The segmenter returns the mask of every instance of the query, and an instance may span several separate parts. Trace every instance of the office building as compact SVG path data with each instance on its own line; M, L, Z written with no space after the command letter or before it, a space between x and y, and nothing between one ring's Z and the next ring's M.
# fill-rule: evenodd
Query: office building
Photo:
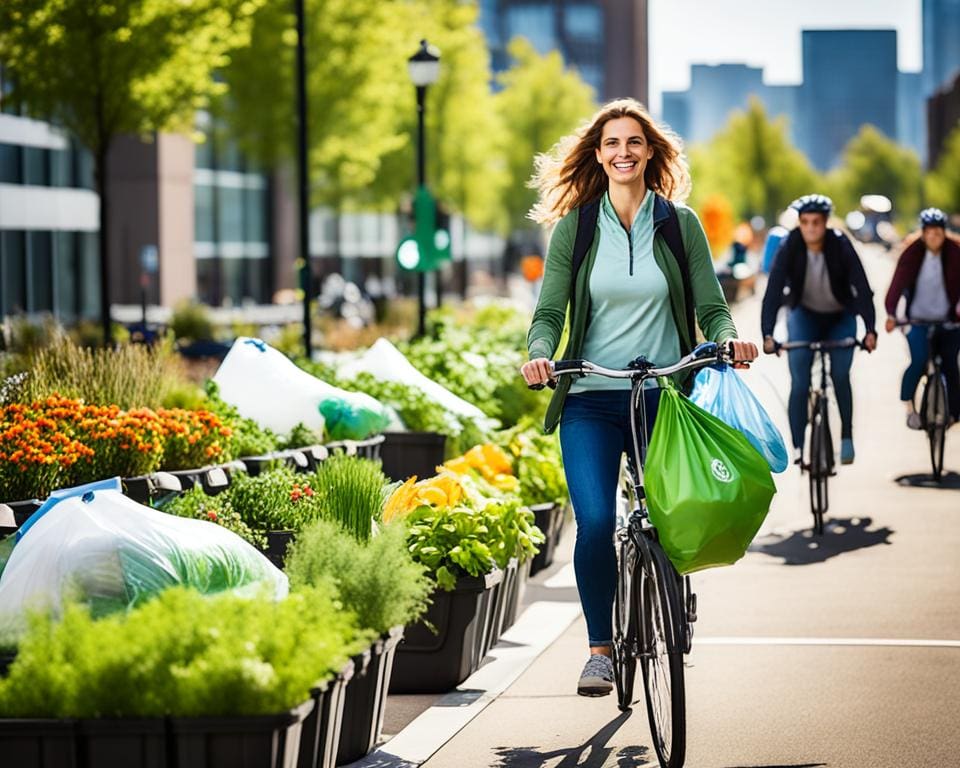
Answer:
M923 72L923 96L928 97L952 80L960 69L960 0L922 0Z

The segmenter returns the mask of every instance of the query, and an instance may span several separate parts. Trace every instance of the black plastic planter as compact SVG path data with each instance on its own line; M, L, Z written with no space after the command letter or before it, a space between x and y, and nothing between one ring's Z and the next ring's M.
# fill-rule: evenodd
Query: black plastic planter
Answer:
M64 719L0 719L0 753L3 765L19 768L77 768L75 741L75 727L76 721Z
M7 504L0 503L0 538L15 532L19 526L13 511Z
M514 587L512 591L508 596L504 619L504 631L512 626L516 621L525 596L527 584L529 578L532 560L528 559L523 562L518 564L514 582Z
M314 698L294 709L277 715L251 716L169 718L173 764L179 768L297 768L303 721L314 707Z
M438 433L428 432L388 432L383 435L384 440L380 448L380 456L382 460L384 473L393 481L404 481L415 474L418 478L430 477L436 474L436 467L443 463L446 436Z
M123 491L126 496L141 504L149 504L153 501L168 495L172 495L181 492L183 488L180 478L168 472L157 472L151 474L122 479Z
M266 454L265 455L245 457L239 459L245 467L247 472L251 477L255 477L268 470L280 465L281 461L275 454Z
M474 672L479 664L490 601L493 589L502 579L502 572L498 570L481 577L466 577L459 580L454 590L450 592L438 589L432 595L432 603L423 619L405 629L405 638L396 649L396 659L389 689L391 693L434 693L452 690ZM430 629L431 624L437 632Z
M267 541L266 546L262 551L273 564L278 568L283 569L287 550L295 535L294 531L266 531L266 537Z
M341 452L361 458L375 460L381 458L381 448L385 440L384 434L380 434L360 440L346 440L336 441L325 444L325 448L327 448L330 453Z
M41 506L43 502L37 499L27 499L29 500L11 501L6 502L6 506L13 512L14 519L17 527L22 526L25 521Z
M119 765L128 768L165 768L168 764L167 754L166 723L162 718L140 719L136 718L81 719L77 722L76 735L77 765L86 768L114 768Z
M345 690L347 684L354 675L354 661L349 661L343 670L323 687L316 688L312 692L315 703L314 708L304 721L302 726L300 752L298 760L298 768L334 768L338 749L343 718Z
M545 540L537 554L533 559L531 567L531 576L550 566L553 562L556 548L559 542L565 520L565 507L552 502L529 507L534 512L535 523L545 535Z

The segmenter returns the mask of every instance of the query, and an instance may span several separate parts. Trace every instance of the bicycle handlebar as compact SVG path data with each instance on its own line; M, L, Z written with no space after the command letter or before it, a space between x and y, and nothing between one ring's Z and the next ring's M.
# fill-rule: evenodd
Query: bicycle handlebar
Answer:
M864 342L853 337L847 337L839 340L807 341L774 342L775 351L794 351L800 349L816 351L822 351L855 347L865 349Z
M720 362L734 362L732 344L721 345L715 342L706 342L699 345L690 353L672 365L656 368L644 358L636 358L627 369L613 369L604 367L586 360L573 360L551 361L549 365L553 376L572 375L580 376L597 375L618 379L636 379L643 380L670 375ZM527 385L532 390L543 390L544 384ZM550 379L547 384L552 389L556 389L556 379Z
M953 321L911 320L896 320L896 327L917 326L937 328L942 328L946 330L951 330L960 329L960 322Z

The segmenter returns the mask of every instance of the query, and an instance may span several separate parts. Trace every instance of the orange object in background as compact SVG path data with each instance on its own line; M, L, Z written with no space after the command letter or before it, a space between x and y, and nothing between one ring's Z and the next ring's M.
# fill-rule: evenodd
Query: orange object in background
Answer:
M732 205L723 195L714 194L706 198L701 207L700 214L704 230L714 258L720 257L734 240L734 217Z
M522 258L520 262L521 273L526 280L530 282L534 282L543 277L544 271L544 259L538 255L527 255Z

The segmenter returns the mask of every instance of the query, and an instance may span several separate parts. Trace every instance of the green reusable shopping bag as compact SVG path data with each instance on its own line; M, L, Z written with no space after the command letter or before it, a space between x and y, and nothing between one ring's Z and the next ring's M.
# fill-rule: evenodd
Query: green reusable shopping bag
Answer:
M644 480L650 519L657 530L660 543L677 570L683 574L716 566L733 564L743 556L765 517L776 489L767 461L750 443L744 435L693 403L670 385L662 391L647 457Z

